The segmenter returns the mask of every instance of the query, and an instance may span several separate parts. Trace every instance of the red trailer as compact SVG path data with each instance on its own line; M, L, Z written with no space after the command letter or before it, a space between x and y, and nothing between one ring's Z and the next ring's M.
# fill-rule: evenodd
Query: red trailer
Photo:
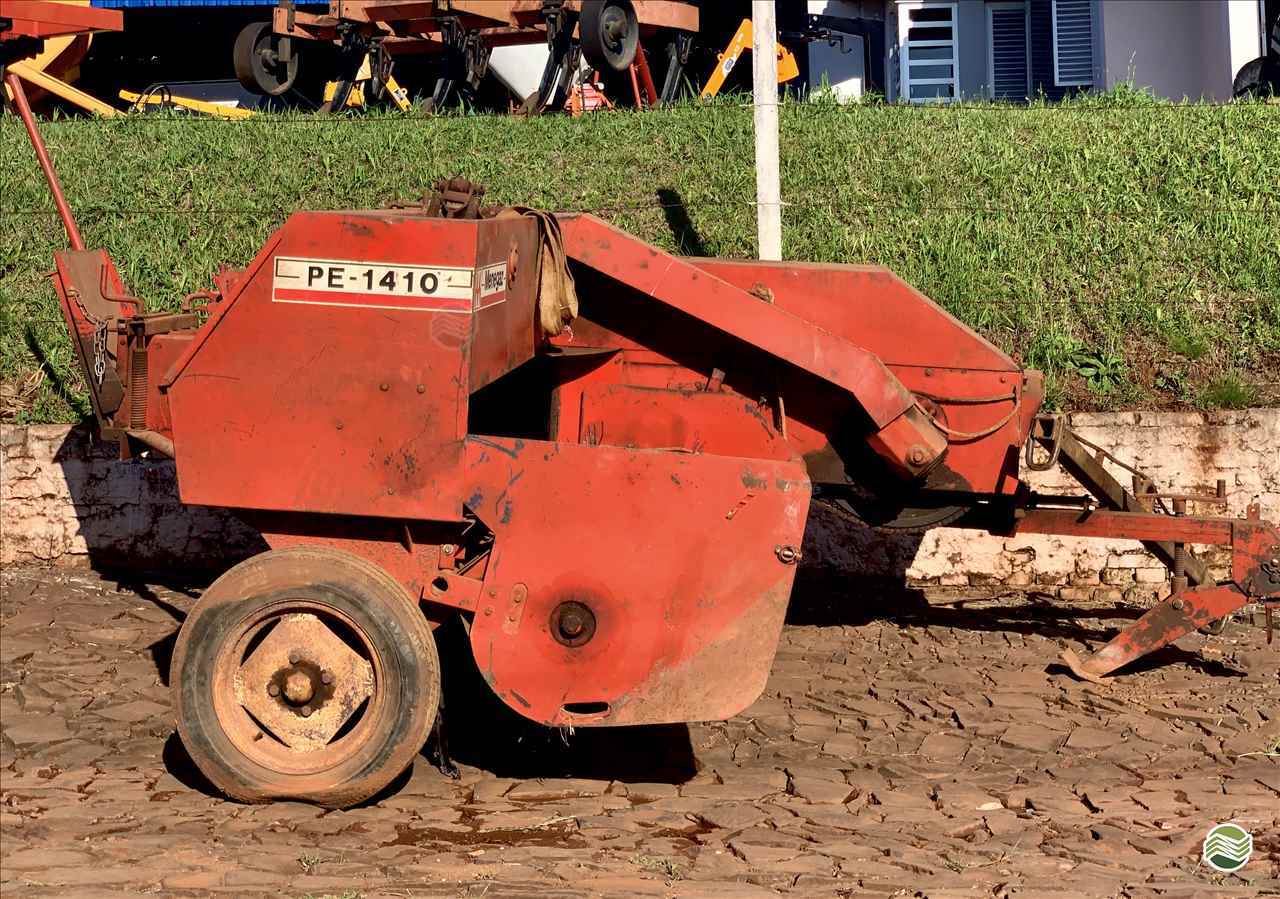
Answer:
M1243 606L1280 595L1280 533L1265 521L1185 515L1188 496L1161 495L1145 480L1126 490L1058 416L1041 414L1042 381L883 267L678 258L590 216L483 207L481 190L464 181L442 182L423 207L293 213L244 270L223 272L179 313L153 312L126 291L106 251L84 249L15 79L9 79L69 231L72 249L56 253L54 279L104 438L119 441L123 456L148 449L174 456L183 501L233 508L258 527L272 548L221 575L187 616L174 654L171 678L182 740L202 771L228 795L251 802L291 797L339 807L370 797L410 764L437 716L440 670L430 628L462 615L478 669L495 693L516 712L548 725L596 726L716 719L736 715L762 691L779 639L811 502L834 504L886 527L967 526L999 534L1050 533L1138 540L1171 567L1175 592L1086 660L1065 659L1076 674L1094 680ZM1019 477L1025 454L1032 467L1059 463L1078 479L1087 496L1038 496ZM1192 543L1230 546L1231 575L1216 583L1186 547Z

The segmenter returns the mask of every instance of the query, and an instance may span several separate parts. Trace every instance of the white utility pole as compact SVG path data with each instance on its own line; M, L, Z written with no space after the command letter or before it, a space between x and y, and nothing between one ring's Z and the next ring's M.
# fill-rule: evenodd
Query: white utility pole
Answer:
M782 239L779 158L779 130L777 76L777 34L775 0L752 0L752 49L755 150L759 259L773 261L780 260Z

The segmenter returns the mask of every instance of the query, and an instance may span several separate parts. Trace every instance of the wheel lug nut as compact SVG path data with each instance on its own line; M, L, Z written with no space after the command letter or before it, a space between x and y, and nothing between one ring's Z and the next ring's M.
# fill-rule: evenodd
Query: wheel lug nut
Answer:
M310 717L313 711L309 705L305 705L299 710L303 717Z
M268 684L267 691L271 697L277 697L280 693L280 688L278 684L273 682Z
M327 685L331 684L333 681L333 673L327 670L323 670L321 674L321 679L324 684Z

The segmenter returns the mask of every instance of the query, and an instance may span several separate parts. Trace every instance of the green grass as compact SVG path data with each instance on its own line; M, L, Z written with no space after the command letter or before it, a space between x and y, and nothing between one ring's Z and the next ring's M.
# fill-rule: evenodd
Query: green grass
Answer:
M1201 405L1209 408L1232 409L1242 409L1254 405L1257 399L1257 391L1255 387L1242 379L1237 373L1228 372L1212 378L1203 389L1200 399Z
M1261 104L1173 105L1126 91L1057 106L929 108L813 102L782 105L784 255L797 260L885 263L1022 362L1049 373L1051 402L1065 408L1220 405L1210 383L1223 372L1248 373L1240 385L1255 403L1274 403L1280 395L1280 107ZM421 194L435 178L458 173L485 183L491 202L590 210L667 249L734 257L753 255L755 236L751 110L735 98L705 106L686 105L655 112L542 117L381 115L324 119L301 115L263 116L243 123L164 116L52 121L44 132L88 244L109 249L131 289L155 308L172 308L190 291L208 287L219 264L244 265L292 209L376 206ZM0 120L0 372L12 416L21 421L69 421L88 410L48 279L52 253L66 242L20 125L6 116ZM658 198L683 203L695 233L674 231Z

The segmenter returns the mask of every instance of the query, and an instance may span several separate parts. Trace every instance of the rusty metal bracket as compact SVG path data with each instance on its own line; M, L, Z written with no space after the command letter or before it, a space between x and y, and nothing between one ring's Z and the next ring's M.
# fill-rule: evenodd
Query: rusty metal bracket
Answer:
M1267 558L1262 561L1242 586L1252 595L1266 597L1280 594L1280 545L1271 546L1266 554Z
M444 218L477 219L481 217L480 202L485 193L484 186L474 183L463 177L457 177L450 179L440 179L434 185L434 193L423 199L426 215L437 216Z
M1066 427L1065 416L1056 413L1035 416L1033 435L1029 437L1025 445L1025 465L1028 470L1042 472L1050 470L1058 464L1062 442L1062 434ZM1049 455L1046 461L1035 461L1034 450L1037 440L1048 449Z

